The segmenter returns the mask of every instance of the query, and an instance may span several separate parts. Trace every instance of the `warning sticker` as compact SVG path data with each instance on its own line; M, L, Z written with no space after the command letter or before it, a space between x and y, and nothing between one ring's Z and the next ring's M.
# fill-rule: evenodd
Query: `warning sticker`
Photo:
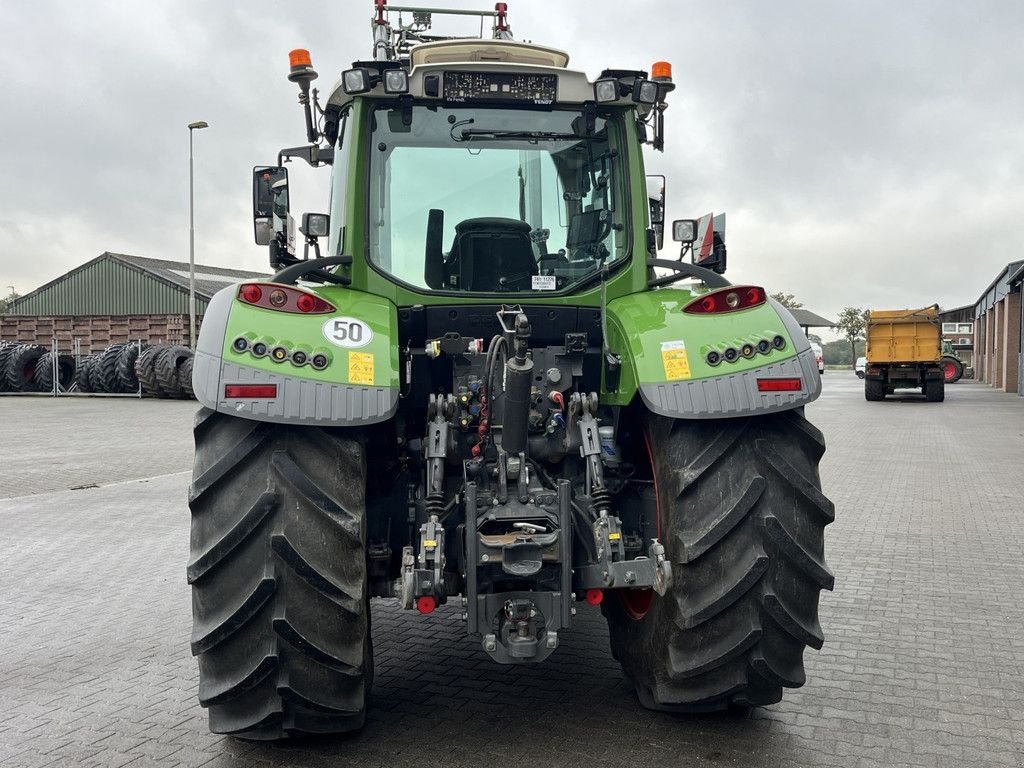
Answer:
M670 381L691 378L691 372L684 340L661 342L661 353L666 379Z
M370 353L349 352L348 369L348 382L354 384L373 385L374 381L374 355Z

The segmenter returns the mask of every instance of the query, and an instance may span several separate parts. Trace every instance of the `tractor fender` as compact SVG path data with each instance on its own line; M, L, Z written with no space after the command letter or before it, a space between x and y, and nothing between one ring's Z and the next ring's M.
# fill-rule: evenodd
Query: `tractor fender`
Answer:
M335 286L321 288L301 287L335 307L333 311L307 315L283 312L244 303L238 298L239 286L234 284L213 295L203 319L195 353L192 383L196 397L205 407L234 416L267 422L324 426L361 426L389 420L397 410L400 392L397 309L387 298ZM238 385L273 385L274 396L239 396ZM321 371L310 362L320 354L329 361ZM287 356L277 361L271 353L275 349L285 350ZM353 341L348 332L357 327L359 338ZM266 347L267 352L259 356L254 351Z
M625 406L638 395L650 411L666 417L692 419L739 417L764 414L798 408L818 398L821 391L821 381L811 344L790 312L773 299L750 309L715 315L692 315L682 311L696 296L688 290L663 288L618 298L608 304L606 320L609 350L621 358L621 372L616 390L601 393L604 401ZM799 389L791 391L761 391L758 379L799 380ZM730 363L724 358L726 350L745 350L751 344L755 351ZM758 341L781 339L781 346L774 344L768 352L756 352ZM720 363L708 363L712 350L721 357Z

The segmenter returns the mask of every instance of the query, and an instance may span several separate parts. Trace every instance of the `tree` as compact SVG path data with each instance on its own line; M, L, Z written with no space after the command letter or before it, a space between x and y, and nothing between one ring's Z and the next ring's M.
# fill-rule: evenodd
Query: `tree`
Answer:
M856 342L853 358L851 355L851 351L849 346L845 340L836 340L822 345L824 361L827 366L850 366L854 364L856 357L864 355L864 345L862 341Z
M803 307L803 304L797 300L793 294L788 294L781 292L777 292L769 295L774 299L784 306L790 309L799 309Z
M6 314L11 303L21 297L11 286L11 294L5 297L0 297L0 315Z
M833 329L842 332L850 346L851 357L855 362L856 354L856 343L863 340L867 317L867 311L857 307L850 306L843 309L840 313L837 324Z

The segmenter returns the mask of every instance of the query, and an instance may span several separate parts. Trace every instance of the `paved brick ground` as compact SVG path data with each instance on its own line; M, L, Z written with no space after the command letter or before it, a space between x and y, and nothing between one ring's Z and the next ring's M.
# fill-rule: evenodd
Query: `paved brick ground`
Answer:
M249 744L211 735L195 698L197 672L188 651L189 595L184 580L188 523L185 499L192 405L173 402L1 400L0 526L4 539L0 591L0 764L15 766L449 766L516 763L540 748L544 763L563 766L1014 766L1024 766L1024 603L1019 596L1024 570L1021 495L1024 484L1024 401L966 381L952 388L942 406L912 400L865 404L856 378L829 372L823 397L808 412L830 440L822 479L839 512L828 538L828 558L837 578L836 590L822 599L826 647L807 656L808 684L777 704L744 717L676 718L642 711L607 652L607 634L599 615L585 610L553 659L537 667L497 667L476 650L451 608L423 618L379 602L374 607L377 678L370 722L361 736L281 746Z

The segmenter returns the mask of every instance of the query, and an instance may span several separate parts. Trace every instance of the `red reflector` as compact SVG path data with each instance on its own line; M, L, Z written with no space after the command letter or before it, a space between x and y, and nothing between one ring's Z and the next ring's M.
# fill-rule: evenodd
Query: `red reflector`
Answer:
M305 313L308 313L314 310L316 306L316 300L312 295L306 294L301 294L297 300L297 306L299 310Z
M262 299L263 293L259 285L252 284L246 284L241 287L239 294L240 298L244 301L251 304L256 304Z
M276 384L268 385L225 385L224 392L225 398L232 399L271 399L276 398L278 389Z
M760 378L756 380L760 392L783 392L798 391L802 390L802 381L798 378L782 378L764 379Z
M436 599L432 596L420 596L416 601L416 607L419 612L424 615L432 613L436 608Z
M588 604L596 606L603 602L604 594L603 590L599 589L588 589L586 592L586 601Z

